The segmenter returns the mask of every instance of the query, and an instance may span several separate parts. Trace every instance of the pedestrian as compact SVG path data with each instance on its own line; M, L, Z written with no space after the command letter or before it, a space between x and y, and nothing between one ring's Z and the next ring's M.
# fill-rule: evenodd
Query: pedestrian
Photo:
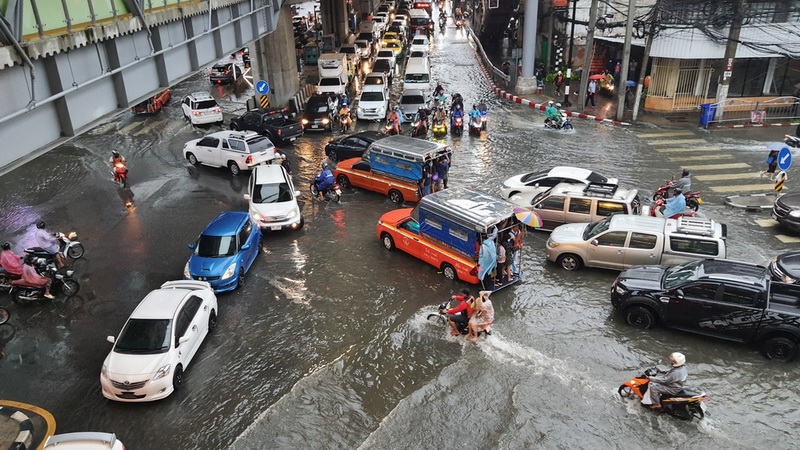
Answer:
M585 103L585 108L590 102L594 108L596 106L594 97L597 89L597 82L592 78L589 82L587 89L587 97Z
M634 80L638 80L638 61L634 60L630 62L629 67L629 71L628 78Z
M766 174L769 174L769 179L774 180L775 171L777 167L778 161L778 150L771 150L768 155L767 159L764 161L767 165L767 171L760 171L760 177L762 177Z
M555 90L555 95L560 97L561 93L561 87L564 81L564 78L561 71L558 71L556 76L554 80Z
M436 191L440 191L447 188L447 180L449 165L449 157L446 155L441 157L437 160L436 169L437 181L436 187Z

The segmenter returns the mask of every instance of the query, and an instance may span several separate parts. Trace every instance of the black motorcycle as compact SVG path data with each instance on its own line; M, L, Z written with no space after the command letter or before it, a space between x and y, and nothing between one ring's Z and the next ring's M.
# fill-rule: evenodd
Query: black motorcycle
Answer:
M77 279L72 276L74 272L73 270L59 271L54 267L48 265L47 270L47 275L52 281L50 289L51 294L55 296L62 293L67 297L72 297L78 293L80 286ZM11 282L11 290L12 300L17 304L21 306L27 306L46 299L44 295L46 291L45 287L31 286L27 284L24 280L19 279Z
M449 328L449 322L447 316L444 311L455 307L459 304L457 300L449 300L442 303L438 306L439 313L432 313L427 316L427 320L432 322L439 323ZM468 335L468 323L456 322L456 326L461 335ZM479 338L482 334L488 337L492 333L490 327L478 333Z

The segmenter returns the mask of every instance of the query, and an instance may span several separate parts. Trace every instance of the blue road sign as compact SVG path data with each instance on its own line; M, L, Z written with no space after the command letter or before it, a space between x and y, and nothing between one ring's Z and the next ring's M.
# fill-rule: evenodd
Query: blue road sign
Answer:
M262 95L265 95L269 93L269 84L265 81L261 80L256 83L255 88L258 93Z
M778 165L781 170L784 171L788 170L790 168L792 161L792 156L791 152L788 147L784 147L779 151L778 160Z

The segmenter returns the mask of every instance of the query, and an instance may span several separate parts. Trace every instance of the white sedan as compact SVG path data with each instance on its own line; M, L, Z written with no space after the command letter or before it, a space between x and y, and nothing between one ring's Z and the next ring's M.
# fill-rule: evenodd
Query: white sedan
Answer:
M183 152L185 158L193 165L202 164L217 167L227 167L233 175L237 175L243 170L248 170L255 165L274 162L276 155L276 149L273 143L268 138L253 131L221 131L188 142L184 145Z
M111 400L127 402L139 402L159 400L168 396L183 384L185 371L206 337L217 325L217 299L208 282L190 280L169 281L149 294L140 303L128 319L118 337L108 336L107 340L114 344L101 369L100 379L103 396Z
M531 199L537 194L543 192L560 183L575 183L588 185L589 183L610 184L618 184L618 180L614 178L608 178L586 169L564 166L557 166L547 171L527 173L513 176L505 181L501 187L502 198L511 200L512 197L520 195L526 199Z

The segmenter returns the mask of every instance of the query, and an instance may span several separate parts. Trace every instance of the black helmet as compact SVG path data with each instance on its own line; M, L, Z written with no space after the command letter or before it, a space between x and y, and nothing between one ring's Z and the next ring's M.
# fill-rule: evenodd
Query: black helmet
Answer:
M45 227L45 222L40 220L36 223L36 227L39 229L44 229Z
M683 169L682 173L682 177L685 177L690 175L690 173L689 169Z
M470 297L471 294L470 293L469 289L464 288L461 292L465 297Z
M112 150L112 156L114 157L118 157L120 155L118 151L114 150Z
M673 194L676 195L678 195L682 193L682 190L679 188L674 188L673 190Z
M472 107L473 109L477 109L477 105L475 104L473 104Z
M11 248L11 244L8 242L6 242L2 244L2 250L10 250Z

